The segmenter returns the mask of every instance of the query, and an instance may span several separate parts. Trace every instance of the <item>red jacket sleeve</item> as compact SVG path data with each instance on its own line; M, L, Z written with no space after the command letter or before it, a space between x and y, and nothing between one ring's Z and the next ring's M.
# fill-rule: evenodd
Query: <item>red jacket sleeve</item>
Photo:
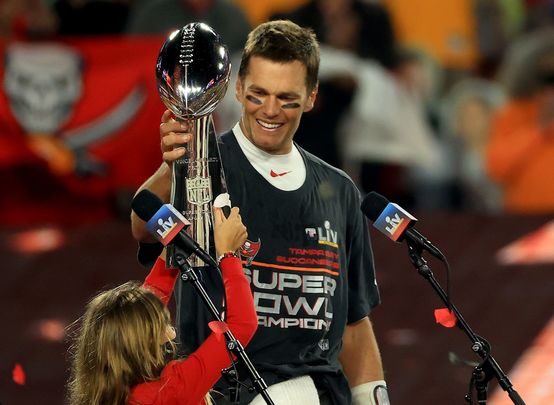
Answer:
M151 404L199 404L210 389L221 376L221 370L229 366L231 362L226 347L225 337L212 333L200 347L186 359L171 362L164 368L160 380L152 382L141 384L133 389L129 403L144 403L144 399ZM257 317L249 285L244 273L239 259L230 257L223 260L221 264L227 301L227 324L235 337L240 341L242 345L246 346L254 334L257 327Z
M143 286L153 292L167 305L172 293L179 273L178 269L166 269L166 262L160 257L158 257L154 265L145 280Z

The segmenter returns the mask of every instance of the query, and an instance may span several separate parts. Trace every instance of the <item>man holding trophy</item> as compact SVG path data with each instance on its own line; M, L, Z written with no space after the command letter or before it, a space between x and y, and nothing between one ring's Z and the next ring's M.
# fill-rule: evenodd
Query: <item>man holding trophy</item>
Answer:
M275 404L389 404L379 351L368 314L379 302L367 223L361 214L359 191L344 173L305 151L292 141L303 113L312 110L316 98L320 48L312 32L288 21L274 21L260 25L249 34L243 53L235 91L242 108L240 122L230 131L221 135L218 141L225 181L232 203L240 207L242 220L248 229L249 238L240 250L245 273L250 282L258 316L258 330L248 347L248 356L269 387L268 391ZM160 129L163 164L141 187L152 191L165 201L170 201L176 161L188 156L194 123L185 120L173 111L163 113ZM183 288L177 292L177 327L183 349L189 353L209 332L205 315L195 302L194 293ZM211 394L217 404L263 404L263 399L244 389L236 396L235 385L222 380L215 386L225 397ZM153 245L141 219L131 214L133 235L140 242L139 257L145 263L155 256L159 246ZM210 293L222 291L217 281L209 277L216 272L206 271L204 280ZM239 379L248 377L239 371Z

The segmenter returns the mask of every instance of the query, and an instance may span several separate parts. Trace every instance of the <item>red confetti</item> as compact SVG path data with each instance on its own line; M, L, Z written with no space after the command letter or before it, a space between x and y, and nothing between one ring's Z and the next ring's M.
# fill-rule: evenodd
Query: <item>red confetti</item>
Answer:
M11 242L11 248L19 253L40 254L40 253L49 252L61 248L65 243L66 238L63 232L55 228L41 228L20 232L14 236Z
M13 380L16 384L20 385L24 385L26 381L26 376L22 366L18 363L16 363L13 370L12 375Z
M43 319L34 324L34 331L39 337L50 341L59 342L63 341L65 334L65 325L61 320L57 319Z
M446 308L442 308L438 309L435 309L434 313L435 317L436 323L438 323L445 327L450 328L454 327L456 324L457 320L455 316L451 311Z
M224 322L220 321L212 321L208 323L209 327L216 336L218 340L220 340L222 335L226 332L229 331L228 325Z

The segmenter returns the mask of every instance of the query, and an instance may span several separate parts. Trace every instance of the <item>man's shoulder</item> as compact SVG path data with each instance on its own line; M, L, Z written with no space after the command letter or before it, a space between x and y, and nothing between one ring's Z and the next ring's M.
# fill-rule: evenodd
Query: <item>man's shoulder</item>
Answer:
M355 186L353 181L348 174L343 171L343 170L331 165L320 158L316 156L297 145L296 145L298 149L304 158L307 166L327 177L332 180L341 183L343 183L348 186Z
M231 129L218 135L217 138L218 147L221 159L224 167L231 171L237 166L239 161L243 155L237 140L232 130Z
M229 129L219 134L219 139L223 140L228 139L229 136L233 136L233 130L231 129Z
M223 132L217 136L218 143L220 148L222 147L227 148L235 141L234 134L232 130L233 129L226 130L228 131Z

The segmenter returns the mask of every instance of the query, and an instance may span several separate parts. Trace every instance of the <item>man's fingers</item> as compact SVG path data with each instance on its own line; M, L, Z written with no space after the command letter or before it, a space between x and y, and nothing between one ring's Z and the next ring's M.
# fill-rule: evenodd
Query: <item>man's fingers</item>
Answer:
M167 162L172 162L178 159L183 156L186 152L186 148L182 147L180 147L174 149L170 151L163 152L162 156L164 161Z
M172 131L179 132L192 132L194 126L192 122L186 121L178 121L174 118L170 118L164 121L162 116L162 120L160 124L160 132L168 132Z
M184 134L171 132L161 137L161 141L164 151L176 146L188 143L191 139L191 134Z
M162 124L167 122L171 119L172 115L172 112L169 110L165 110L161 118L161 122Z
M193 129L193 122L191 121L178 121L179 125L180 131L185 132L191 132Z

